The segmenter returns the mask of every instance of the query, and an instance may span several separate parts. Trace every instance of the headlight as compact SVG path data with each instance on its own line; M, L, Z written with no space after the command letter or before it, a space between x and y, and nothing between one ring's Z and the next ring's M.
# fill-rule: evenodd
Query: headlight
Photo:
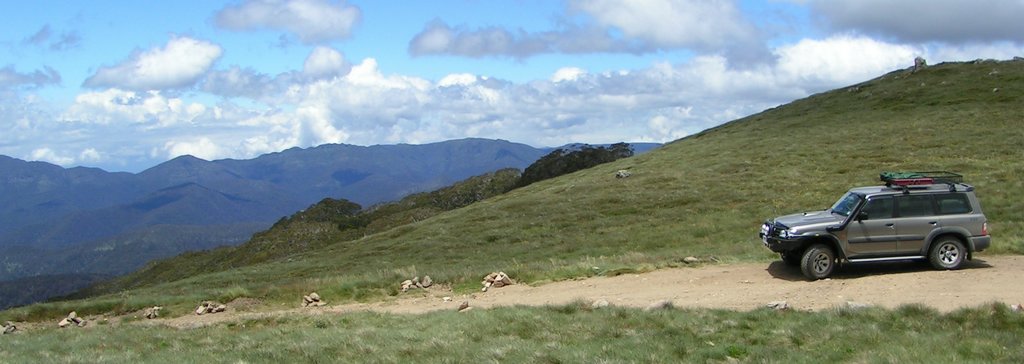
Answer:
M780 238L787 239L797 236L798 234L787 229L783 230L782 229L779 233Z

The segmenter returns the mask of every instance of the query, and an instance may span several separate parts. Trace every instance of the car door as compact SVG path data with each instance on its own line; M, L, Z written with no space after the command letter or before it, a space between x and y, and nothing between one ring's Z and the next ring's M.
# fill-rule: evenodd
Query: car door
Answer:
M894 199L890 196L869 197L847 229L848 257L852 258L891 254L897 249L898 236L894 220Z
M935 229L939 227L940 222L936 213L932 194L920 194L916 195L901 195L896 197L896 209L897 213L896 224L898 239L897 249L899 254L908 255L924 255L924 246L926 237Z

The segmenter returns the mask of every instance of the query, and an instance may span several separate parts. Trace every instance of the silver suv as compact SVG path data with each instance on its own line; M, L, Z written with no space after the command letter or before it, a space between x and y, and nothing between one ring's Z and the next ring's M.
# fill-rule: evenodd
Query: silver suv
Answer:
M882 173L881 178L885 185L853 188L838 200L830 209L783 216L768 220L761 227L760 237L767 248L779 253L786 264L800 267L803 274L811 280L826 278L832 273L837 263L852 263L900 260L927 260L937 269L957 269L976 252L986 249L991 243L986 220L973 186L962 183L962 176L948 172L911 172L907 173Z

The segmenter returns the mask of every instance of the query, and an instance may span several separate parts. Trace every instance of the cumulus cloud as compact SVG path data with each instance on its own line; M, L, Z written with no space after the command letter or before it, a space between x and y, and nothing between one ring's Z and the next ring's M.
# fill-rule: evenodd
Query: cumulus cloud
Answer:
M303 43L311 44L348 38L362 17L359 7L352 6L343 1L335 2L320 0L247 0L240 4L226 7L218 12L215 17L216 24L222 28L239 31L267 29L282 30L298 36Z
M142 93L117 89L108 89L103 91L82 93L76 97L74 103L64 112L60 119L65 122L98 124L125 123L145 124L149 127L157 128L184 123L190 123L201 115L207 112L207 107L200 103L190 103L178 98L164 96L157 91L150 91Z
M39 148L32 151L28 158L29 160L44 161L63 166L68 166L75 162L75 158L68 156L59 154L55 151L47 147Z
M346 60L342 53L330 47L318 46L313 49L303 65L303 74L312 78L328 78L347 74L352 67Z
M143 52L137 52L117 65L102 67L93 75L86 79L83 85L92 88L116 88L139 91L185 88L193 85L208 71L223 52L221 47L212 43L187 37L173 37L164 47L151 49Z
M663 0L628 1L624 0L602 0L588 1L574 0L569 3L570 10L585 15L588 21L581 23L561 22L559 29L541 32L515 31L497 27L470 29L466 27L452 27L440 20L432 21L411 40L408 51L414 55L450 54L471 57L500 56L520 59L546 53L648 53L663 50L690 49L705 53L720 53L739 63L763 62L770 55L754 25L742 15L731 1Z
M776 50L779 60L777 71L789 84L820 88L833 87L839 84L849 84L859 82L893 69L906 67L912 65L914 57L926 54L923 48L888 43L861 36L836 35L822 40L805 39L791 45L782 46Z
M221 159L226 156L225 151L208 137L201 137L180 141L169 141L164 144L163 150L168 159L184 155L191 155L202 159L209 160Z
M47 66L42 70L37 70L30 73L23 73L16 71L12 65L0 68L0 90L23 88L34 89L49 85L59 84L61 80L60 74L52 68Z
M856 31L872 35L880 35L905 42L944 42L954 44L993 41L1024 41L1024 22L1020 19L1024 11L1024 1L1012 0L978 0L972 1L950 0L908 0L898 1L876 0L811 0L811 8L827 25L835 29Z

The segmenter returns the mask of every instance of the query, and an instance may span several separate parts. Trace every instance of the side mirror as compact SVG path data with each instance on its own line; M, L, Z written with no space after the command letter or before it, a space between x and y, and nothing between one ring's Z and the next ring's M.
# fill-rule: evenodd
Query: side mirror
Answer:
M857 215L857 221L868 220L869 218L869 217L868 213L864 211L860 211Z

